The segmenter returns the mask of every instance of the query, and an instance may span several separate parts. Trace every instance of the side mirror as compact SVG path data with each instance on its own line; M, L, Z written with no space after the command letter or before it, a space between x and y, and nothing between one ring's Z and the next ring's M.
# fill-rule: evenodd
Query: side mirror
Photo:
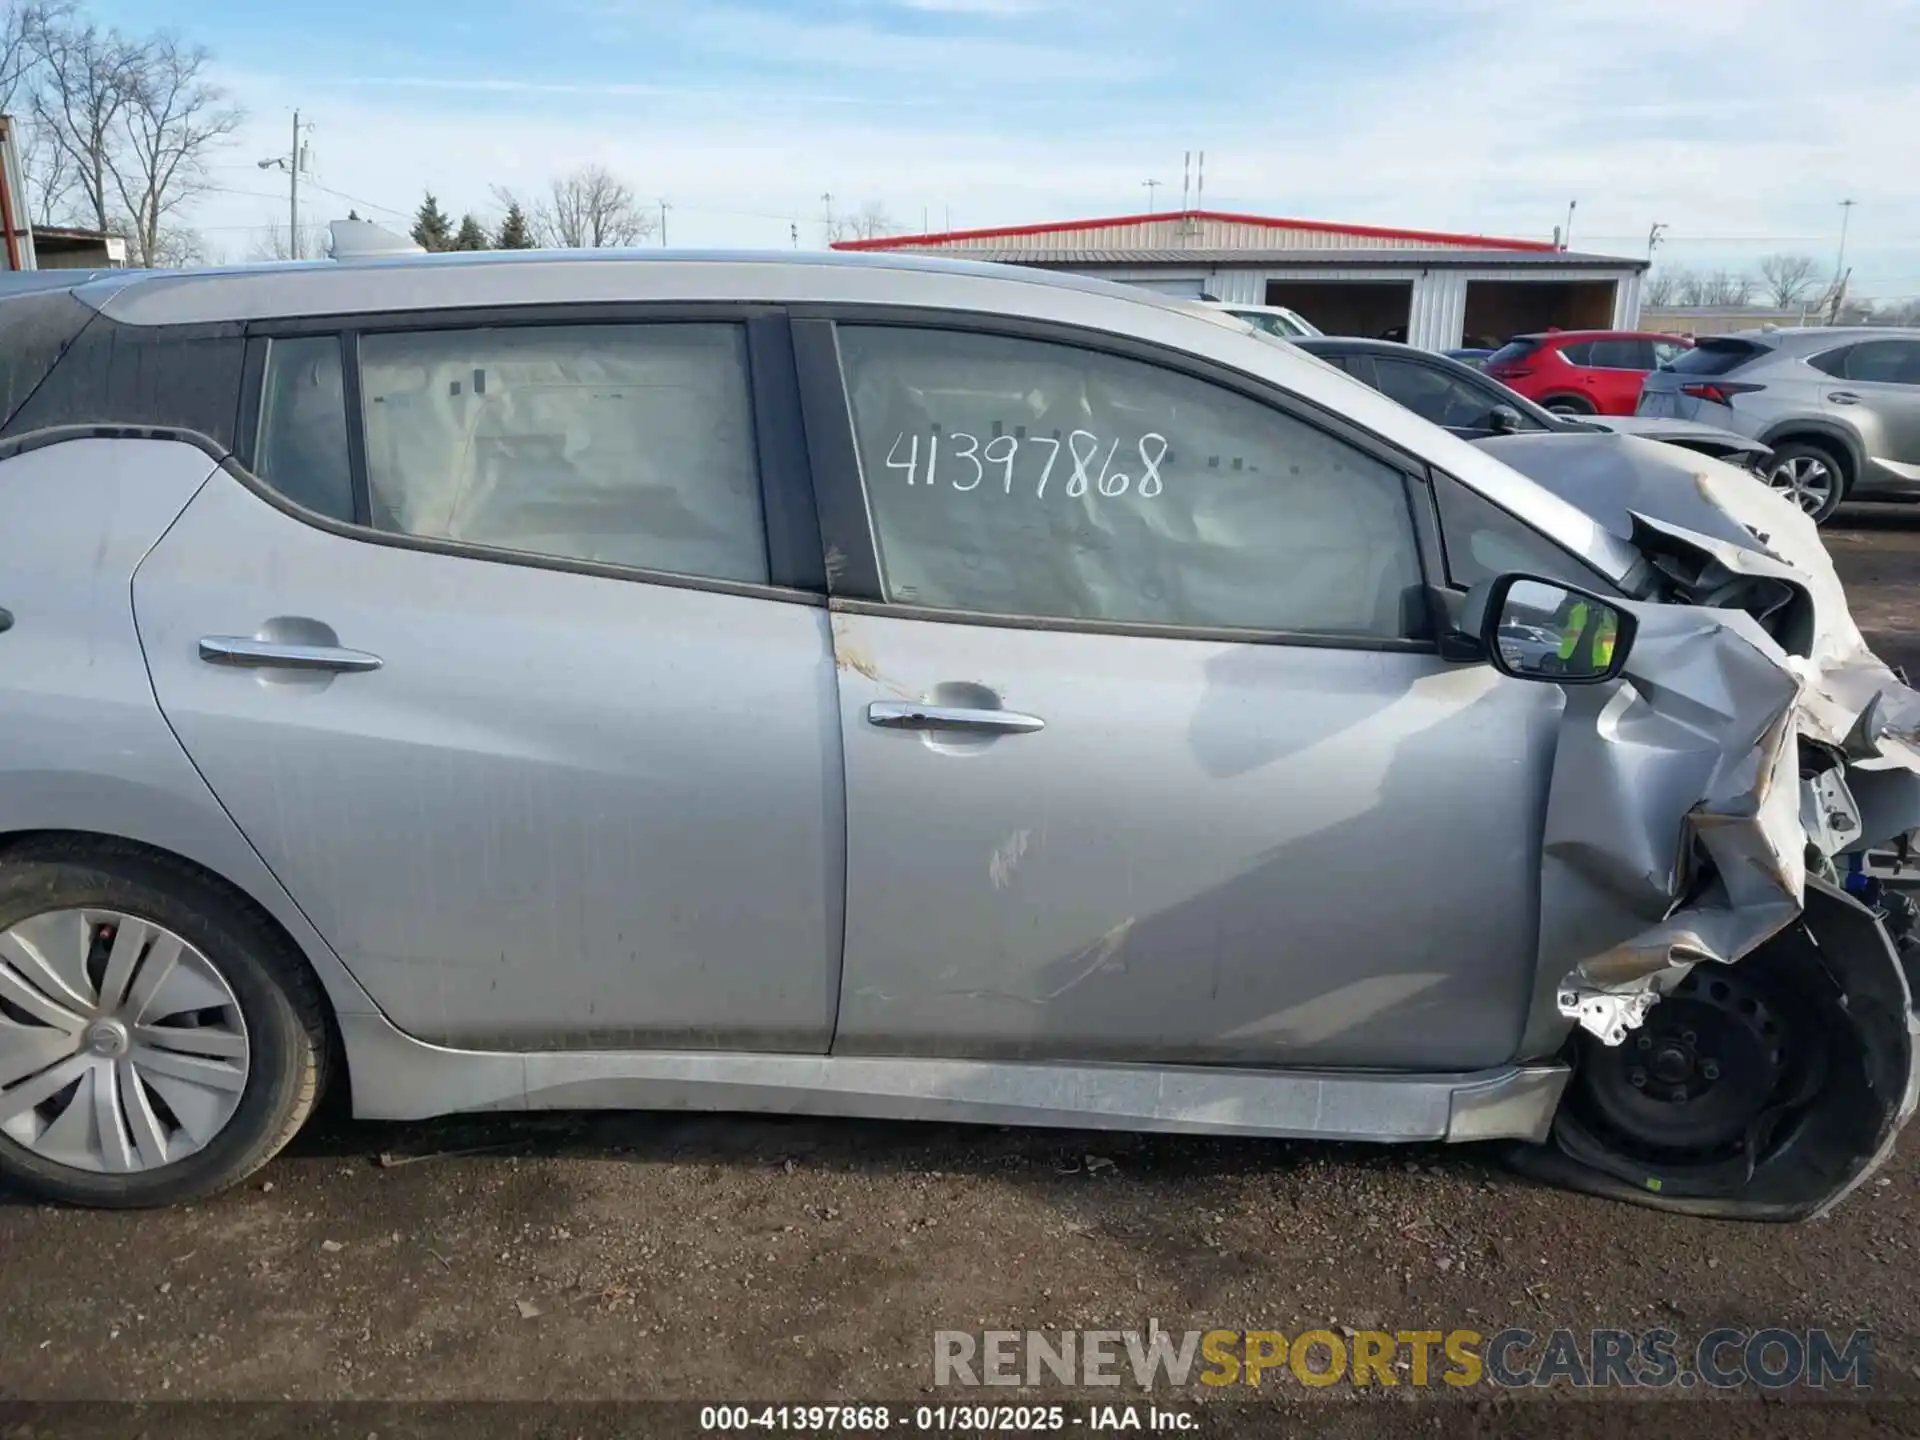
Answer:
M1637 626L1634 617L1613 601L1559 582L1518 574L1507 574L1490 581L1469 599L1468 618L1496 669L1514 678L1564 684L1595 684L1615 679L1625 666Z
M1522 428L1522 418L1519 412L1509 405L1497 404L1491 410L1487 418L1488 425L1496 434L1517 434Z

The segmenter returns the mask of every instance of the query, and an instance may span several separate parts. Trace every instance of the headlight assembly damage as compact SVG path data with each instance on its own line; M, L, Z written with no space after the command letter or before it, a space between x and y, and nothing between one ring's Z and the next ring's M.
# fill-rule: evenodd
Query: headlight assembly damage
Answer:
M1529 1023L1530 1054L1552 1046L1571 1020L1575 1080L1555 1122L1552 1145L1516 1154L1519 1167L1567 1185L1700 1214L1788 1220L1823 1213L1877 1168L1916 1102L1915 1027L1904 949L1912 941L1913 904L1864 876L1860 858L1920 824L1920 698L1865 647L1813 525L1751 481L1716 466L1697 478L1702 495L1757 536L1761 549L1634 515L1634 540L1650 559L1649 603L1628 604L1639 631L1621 680L1608 686L1568 686L1543 841L1539 999Z

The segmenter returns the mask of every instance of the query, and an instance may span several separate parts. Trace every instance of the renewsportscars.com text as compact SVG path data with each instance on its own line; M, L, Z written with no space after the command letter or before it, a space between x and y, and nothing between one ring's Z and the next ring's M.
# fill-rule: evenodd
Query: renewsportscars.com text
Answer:
M1489 1333L1465 1328L1170 1331L1156 1327L1145 1330L935 1332L935 1386L1064 1386L1215 1387L1296 1384L1314 1388L1345 1384L1357 1387L1727 1389L1750 1385L1772 1390L1801 1386L1824 1390L1865 1390L1873 1385L1873 1336L1866 1330L1713 1329L1689 1339L1668 1328L1535 1331L1514 1326Z

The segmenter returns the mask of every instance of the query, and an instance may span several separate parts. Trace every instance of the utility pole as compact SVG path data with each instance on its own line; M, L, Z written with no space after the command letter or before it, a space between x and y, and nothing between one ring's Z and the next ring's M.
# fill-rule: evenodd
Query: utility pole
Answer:
M1844 260L1851 209L1857 202L1851 198L1839 202L1842 210L1842 217L1835 273L1837 287L1844 268Z
M1147 189L1149 194L1149 214L1157 213L1157 209L1155 197L1157 189L1164 183L1154 179L1148 179L1142 182L1143 187Z
M293 114L291 148L287 156L264 159L258 162L258 168L267 169L278 167L288 172L290 182L289 209L290 228L288 245L290 258L297 260L302 258L302 241L299 223L299 201L298 182L299 176L307 161L306 150L302 140L302 125L297 108Z
M830 248L834 240L834 223L832 207L833 199L831 192L825 192L821 197L824 210L824 221L825 243Z
M1574 216L1578 200L1570 201L1567 215L1567 219L1561 249L1570 249L1573 233L1573 226Z
M660 213L660 223L661 245L663 249L667 247L667 216L672 206L662 197L658 202Z

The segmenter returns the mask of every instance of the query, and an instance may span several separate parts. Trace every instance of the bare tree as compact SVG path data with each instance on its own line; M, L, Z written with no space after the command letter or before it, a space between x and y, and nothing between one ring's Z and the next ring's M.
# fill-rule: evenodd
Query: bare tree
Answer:
M1683 271L1670 267L1653 272L1648 276L1643 293L1643 300L1646 305L1656 308L1665 308L1681 302L1679 297L1685 277Z
M41 226L57 226L68 213L76 182L75 172L70 158L43 126L32 131L28 153L23 162L26 168L33 222Z
M868 201L855 215L833 218L829 241L869 240L900 232L901 227L894 221L883 203Z
M304 257L309 258L326 256L329 252L330 235L325 226L303 223L300 228L298 252L291 242L289 229L277 224L269 225L263 235L249 247L248 258L259 261L280 261Z
M131 242L139 263L152 264L162 249L162 239L177 211L208 188L206 161L209 151L234 135L245 114L229 102L225 91L206 77L211 58L206 48L184 46L173 35L161 34L133 49L127 80L130 98L122 113L124 144L113 170L117 193L131 224Z
M122 147L120 123L131 97L132 48L115 32L61 19L34 26L28 33L37 71L32 96L32 113L39 142L56 156L63 170L71 174L76 217L102 231L119 229L114 167Z
M560 248L602 248L635 245L653 233L655 221L638 207L633 190L600 166L587 166L552 182L549 198L526 207L541 246Z
M208 77L209 53L164 33L138 43L126 39L117 32L56 17L32 29L30 42L37 62L33 106L35 125L52 173L69 182L75 213L97 229L126 236L134 265L173 264L201 253L201 242L176 226L178 211L207 188L206 160L213 148L233 135L243 116Z
M1757 286L1751 277L1721 269L1707 274L1682 270L1677 287L1680 303L1690 306L1730 306L1751 303Z
M152 242L151 249L144 253L143 264L155 268L181 268L208 263L214 258L203 236L198 232L187 227L171 226L158 231Z
M1807 297L1813 286L1818 264L1811 256L1777 253L1763 257L1759 264L1759 270L1773 305L1783 309L1791 307Z

